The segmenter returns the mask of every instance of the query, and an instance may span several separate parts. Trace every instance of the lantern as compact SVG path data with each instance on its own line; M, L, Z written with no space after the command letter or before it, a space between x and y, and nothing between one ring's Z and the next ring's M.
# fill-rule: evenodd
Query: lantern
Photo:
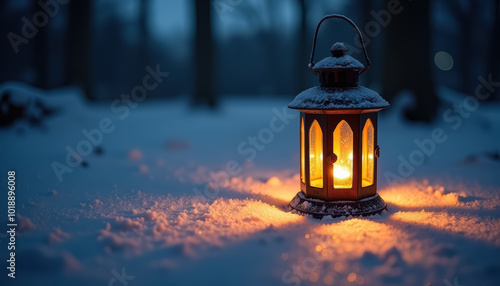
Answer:
M354 215L368 215L380 213L388 206L377 193L377 159L380 153L377 143L377 112L388 107L389 103L373 90L358 85L358 77L369 69L370 63L360 31L350 19L341 15L327 15L319 23L315 32L309 67L315 75L319 76L320 85L308 89L299 94L287 107L300 111L300 191L288 205L293 212L312 215L318 219L326 215L334 217ZM339 18L345 20L352 25L359 35L367 63L366 67L356 59L346 54L347 50L343 43L335 43L330 51L332 55L315 64L313 61L316 43L317 33L322 22L331 18Z

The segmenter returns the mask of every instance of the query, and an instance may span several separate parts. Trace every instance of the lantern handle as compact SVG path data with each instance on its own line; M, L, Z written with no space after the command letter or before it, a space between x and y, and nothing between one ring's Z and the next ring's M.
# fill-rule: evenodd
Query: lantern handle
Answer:
M359 35L363 50L365 58L367 63L365 67L359 74L360 75L364 73L370 68L371 64L371 62L368 56L362 34L361 33L359 29L353 21L347 17L339 14L332 14L326 16L322 18L318 24L314 34L314 38L313 43L312 50L310 58L310 62L308 66L314 74L318 75L314 70L313 72L313 68L315 64L313 61L315 50L317 35L319 29L321 24L326 20L332 18L337 18L342 19L346 21L355 29L358 34Z

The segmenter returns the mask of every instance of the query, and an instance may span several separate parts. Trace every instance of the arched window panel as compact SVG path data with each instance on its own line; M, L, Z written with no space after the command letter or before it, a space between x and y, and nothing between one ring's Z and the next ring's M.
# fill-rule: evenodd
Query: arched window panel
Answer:
M363 129L362 138L362 187L372 186L374 182L374 128L371 120L368 118Z
M349 125L345 120L342 120L335 129L333 136L334 148L333 152L337 155L337 161L333 165L333 179L334 188L341 189L345 189L352 188L353 174L353 134L352 130Z
M314 120L309 130L309 158L310 162L309 166L310 178L309 184L313 187L322 188L323 186L323 137L321 128L318 122Z
M305 133L304 126L304 122L303 118L301 118L300 135L300 156L301 160L300 171L300 175L302 183L305 183L305 136L304 131Z

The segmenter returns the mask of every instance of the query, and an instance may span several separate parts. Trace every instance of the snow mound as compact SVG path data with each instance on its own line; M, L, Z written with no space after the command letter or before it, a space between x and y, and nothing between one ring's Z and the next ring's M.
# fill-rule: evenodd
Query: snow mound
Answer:
M125 236L119 233L115 233L111 231L111 226L108 222L105 229L101 231L99 237L98 235L98 240L103 242L106 252L111 253L109 252L120 250L128 249L133 250L137 250L140 246L140 242L136 239Z
M63 109L72 113L80 113L86 110L86 104L83 99L86 98L78 88L61 88L48 91L20 82L5 82L0 84L0 98L8 97L10 103L14 106L23 107L25 118L32 120L40 120L42 116L46 116L55 111Z
M37 273L44 272L53 273L64 270L68 270L73 271L82 268L79 262L70 252L60 252L46 246L39 246L28 250L21 251L15 256L19 255L19 265L24 271Z
M32 222L30 218L17 214L17 221L19 222L19 226L18 231L21 232L25 232L30 231L36 228L35 224Z
M133 219L121 217L117 217L113 226L116 229L122 231L131 231L136 229L140 229L143 227L144 219L144 218Z
M57 244L62 242L68 239L70 236L69 234L63 231L59 228L57 228L51 233L50 233L48 238L49 244Z

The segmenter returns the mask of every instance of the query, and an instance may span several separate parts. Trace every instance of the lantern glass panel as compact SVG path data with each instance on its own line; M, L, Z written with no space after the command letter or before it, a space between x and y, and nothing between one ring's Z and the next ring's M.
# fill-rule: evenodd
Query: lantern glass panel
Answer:
M302 183L305 183L305 142L304 125L304 121L302 117L301 121L300 132L300 151L301 163L300 175Z
M371 120L368 118L363 129L362 140L362 187L366 187L373 184L374 170L374 128Z
M334 188L338 188L343 189L352 188L353 172L353 134L352 130L349 125L344 119L337 126L333 135L334 148L334 152L337 156L337 161L333 164L333 168Z
M322 188L323 186L323 137L321 128L318 122L314 120L310 128L309 133L309 149L310 163L309 167L310 175L310 180L309 184L313 187Z

